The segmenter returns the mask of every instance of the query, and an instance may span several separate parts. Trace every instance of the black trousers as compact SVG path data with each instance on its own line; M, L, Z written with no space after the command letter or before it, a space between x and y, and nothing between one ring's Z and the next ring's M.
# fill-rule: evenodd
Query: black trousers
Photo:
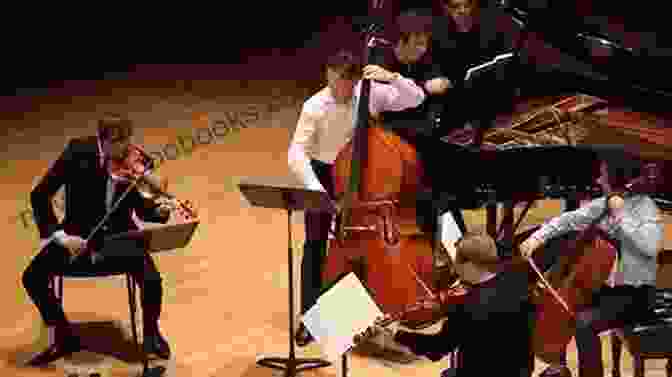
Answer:
M638 286L621 285L613 287L605 286L595 293L591 307L577 314L576 333L575 337L578 351L579 371L579 377L604 377L604 372L601 344L598 333L608 330L621 328L634 323L647 317L655 301L655 287L648 285Z
M304 211L305 233L305 238L301 268L301 313L303 314L315 304L321 292L322 286L322 272L327 249L329 231L332 220L332 213L310 210ZM334 200L334 187L331 169L333 164L328 164L318 160L311 160L311 166L318 178L330 197Z
M416 202L417 208L418 222L422 231L436 235L438 230L438 215L450 212L453 216L462 233L466 233L466 224L459 206L459 199L469 195L469 189L473 189L469 183L469 176L470 162L461 157L465 152L462 147L457 146L443 142L436 137L427 135L417 135L409 140L415 146L424 167L426 179L424 183L427 189L419 193ZM458 200L446 200L451 196L458 198Z
M146 331L154 330L160 315L163 293L161 283L162 279L152 258L146 251L141 241L118 240L105 243L99 253L101 257L94 264L89 257L84 255L72 261L67 250L53 241L36 255L24 272L22 278L23 285L47 326L67 325L65 312L50 287L50 283L54 275L70 272L93 274L98 273L123 273L130 272L138 284L141 290L141 301L143 316L143 321Z

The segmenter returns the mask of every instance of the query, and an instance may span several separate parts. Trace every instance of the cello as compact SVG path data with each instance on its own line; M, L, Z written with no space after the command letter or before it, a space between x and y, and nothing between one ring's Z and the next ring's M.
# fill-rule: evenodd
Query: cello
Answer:
M336 237L330 241L322 273L324 281L328 284L348 272L354 272L369 290L374 300L385 314L404 312L406 308L428 296L434 297L440 288L445 288L453 282L451 264L446 252L433 243L433 237L422 232L416 219L415 197L422 187L424 172L414 147L397 135L382 128L377 119L370 119L369 104L370 80L362 79L353 138L338 154L332 172L336 199L343 203ZM433 324L437 320L431 310L415 310L404 313L401 323L410 328L417 329ZM368 62L379 50L378 39L367 35L366 56ZM440 252L445 265L441 270L433 268Z
M604 212L589 226L576 234L554 239L534 251L531 258L536 266L540 264L545 252L552 248L560 248L558 259L553 269L547 273L549 283L569 307L570 311L564 310L550 290L537 291L533 299L536 309L532 343L535 356L548 363L552 363L561 361L575 332L575 317L572 313L577 313L591 304L593 292L599 289L608 280L617 257L618 245L597 225L610 210L610 204L605 206ZM659 166L652 164L644 165L644 173L626 185L628 193L611 193L605 196L605 202L614 195L622 197L631 193L652 191L652 187L659 183L660 173ZM540 227L536 226L515 236L514 245L517 247ZM532 285L535 279L531 278Z

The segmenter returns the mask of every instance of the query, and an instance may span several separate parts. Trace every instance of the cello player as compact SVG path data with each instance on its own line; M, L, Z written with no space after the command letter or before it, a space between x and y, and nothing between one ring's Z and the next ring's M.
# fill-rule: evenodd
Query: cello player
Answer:
M650 196L640 193L629 193L623 197L619 195L611 195L593 200L577 210L564 213L546 223L521 244L520 249L523 256L530 257L535 250L549 240L570 232L581 230L594 221L608 206L609 215L598 224L619 247L619 266L621 282L613 287L605 285L594 294L592 304L589 308L577 314L575 338L578 350L579 370L579 377L602 377L604 373L599 333L611 329L620 328L647 315L650 306L655 298L655 288L657 263L656 258L659 246L664 234L658 207ZM628 192L626 184L639 173L640 163L631 161L603 162L600 167L601 175L598 181L604 193ZM571 371L566 367L566 360L560 360L542 372L541 377L571 377Z
M356 104L356 94L361 83L360 77L372 79L369 110L373 117L384 111L398 111L419 106L425 99L425 92L410 79L375 65L367 65L363 69L352 54L345 51L340 51L328 59L326 63L327 85L311 97L304 103L288 153L288 163L291 171L309 189L327 192L334 200L333 183L331 173L334 160L353 135L353 108ZM305 210L305 239L301 270L301 296L302 314L315 304L323 287L321 275L327 248L329 228L332 220L331 214ZM304 346L312 342L313 338L302 322L294 335L298 346Z

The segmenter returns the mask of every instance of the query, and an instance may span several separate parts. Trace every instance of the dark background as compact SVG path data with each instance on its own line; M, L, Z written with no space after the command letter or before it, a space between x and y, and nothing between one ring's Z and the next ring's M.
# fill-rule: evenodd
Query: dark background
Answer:
M103 79L108 73L133 71L135 63L208 63L213 64L244 63L247 56L270 54L272 49L290 56L297 48L320 45L321 36L327 25L342 17L323 14L365 15L369 7L368 0L345 1L312 2L307 8L304 2L233 2L219 3L222 9L181 5L185 9L165 7L158 10L135 9L108 4L94 10L80 9L66 10L34 9L27 11L6 11L2 28L3 44L0 50L0 95L13 95L16 88L36 88L57 85L64 79ZM588 25L598 30L611 31L618 39L620 30L639 33L638 52L657 68L647 70L646 75L664 78L669 76L667 68L671 55L666 2L646 1L636 3L599 0L556 1L552 0L510 0L510 4L529 9L550 9L555 17L553 28L568 31ZM387 10L432 5L432 0L385 0Z

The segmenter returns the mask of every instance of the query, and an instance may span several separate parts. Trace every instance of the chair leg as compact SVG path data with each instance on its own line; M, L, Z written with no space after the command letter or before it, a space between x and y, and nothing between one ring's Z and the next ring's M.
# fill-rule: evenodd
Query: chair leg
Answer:
M672 358L668 358L667 360L666 367L666 373L667 377L672 377Z
M127 284L129 299L129 306L131 325L131 329L134 343L137 351L140 356L144 355L140 345L139 338L137 333L136 310L137 310L136 293L136 288L135 281L131 274L126 274L127 280Z
M615 334L611 334L610 338L612 351L612 377L620 377L620 372L622 349L622 342L620 338Z

